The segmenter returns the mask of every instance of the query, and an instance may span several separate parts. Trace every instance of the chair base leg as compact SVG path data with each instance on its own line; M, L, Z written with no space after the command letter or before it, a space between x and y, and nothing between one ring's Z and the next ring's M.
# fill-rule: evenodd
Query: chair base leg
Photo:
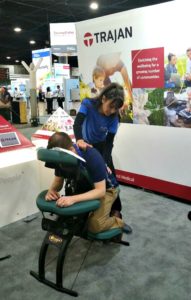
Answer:
M7 255L3 257L0 257L0 261L7 259L11 257L11 255Z
M78 295L78 293L77 292L70 289L64 288L63 286L59 286L56 284L44 278L40 278L38 274L36 272L32 271L30 271L30 275L31 275L40 282L41 282L46 285L51 287L60 292L65 293L72 296L77 297Z
M124 241L122 240L118 243L123 245L126 246L130 246L130 243L128 241Z

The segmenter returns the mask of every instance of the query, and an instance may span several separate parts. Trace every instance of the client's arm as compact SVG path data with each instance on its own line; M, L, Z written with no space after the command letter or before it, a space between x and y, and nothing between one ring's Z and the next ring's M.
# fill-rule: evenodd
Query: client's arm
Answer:
M105 195L106 191L106 184L105 180L102 180L102 181L95 183L94 184L94 189L91 190L87 192L81 194L70 196L63 196L57 200L57 205L61 207L66 207L74 204L80 202L90 200L99 199L103 197Z
M58 200L60 198L60 194L58 192L62 189L64 181L65 180L61 177L56 176L55 175L54 180L45 197L45 198L47 201Z

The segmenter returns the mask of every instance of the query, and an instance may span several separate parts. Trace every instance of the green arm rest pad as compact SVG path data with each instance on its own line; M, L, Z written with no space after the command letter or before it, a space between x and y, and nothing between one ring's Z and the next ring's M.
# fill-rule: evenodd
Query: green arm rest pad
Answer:
M100 207L100 201L98 200L90 200L77 203L72 205L68 207L59 207L56 205L56 201L47 201L45 200L45 196L47 192L47 190L43 191L38 195L38 196L36 200L37 206L41 212L48 212L56 214L60 216L74 216L93 211Z
M94 233L88 232L88 238L95 240L108 240L118 235L122 234L122 229L120 228L112 228L114 229L109 229L109 230L97 233Z

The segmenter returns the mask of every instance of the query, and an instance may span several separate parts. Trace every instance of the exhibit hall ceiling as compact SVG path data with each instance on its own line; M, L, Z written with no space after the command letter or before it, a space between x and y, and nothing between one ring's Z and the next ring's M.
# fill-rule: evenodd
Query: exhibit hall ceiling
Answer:
M91 2L86 0L17 0L0 0L0 64L11 64L20 63L21 59L27 62L31 62L31 51L37 49L45 48L50 46L50 42L49 23L76 22L115 13L140 7L162 3L169 1L153 0L127 0L121 1L105 0L97 1L99 6L97 10L94 10L89 7Z

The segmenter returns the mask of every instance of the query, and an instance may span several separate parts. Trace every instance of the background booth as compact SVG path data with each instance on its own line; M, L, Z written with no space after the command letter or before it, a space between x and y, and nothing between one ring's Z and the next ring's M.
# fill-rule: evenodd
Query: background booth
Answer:
M118 82L124 86L126 97L126 109L115 140L113 153L118 179L122 182L179 197L191 201L191 185L189 151L191 143L190 125L191 113L186 110L190 102L188 94L188 88L185 84L186 66L189 59L185 51L191 46L187 35L176 33L184 32L189 26L189 11L186 7L186 2L174 1L167 3L133 10L103 17L80 22L76 24L79 60L79 70L81 75L80 87L81 99L91 96L91 88L96 86L92 75L96 67L102 68L105 79L104 84L106 85L110 82ZM168 53L173 53L176 58L176 80L171 78L174 82L174 86L166 87L165 72L168 62ZM128 77L132 86L132 96L128 85ZM180 14L183 20L178 22ZM169 24L174 24L169 31Z

